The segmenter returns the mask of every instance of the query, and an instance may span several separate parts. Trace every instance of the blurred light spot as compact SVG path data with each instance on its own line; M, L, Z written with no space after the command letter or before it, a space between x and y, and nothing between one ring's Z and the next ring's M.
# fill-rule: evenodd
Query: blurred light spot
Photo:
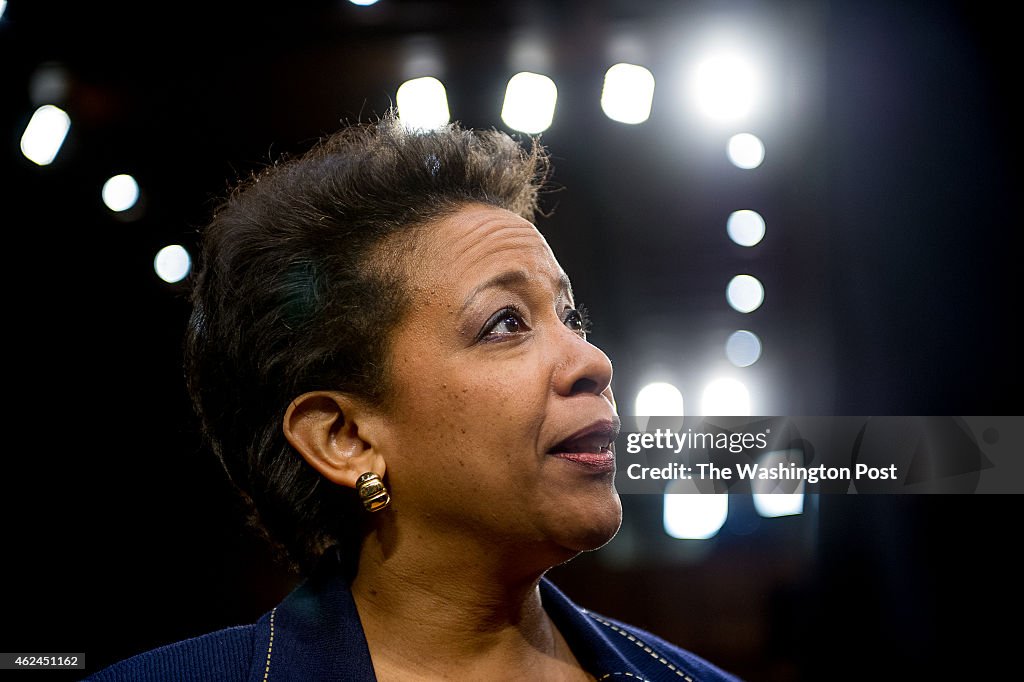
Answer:
M638 394L635 403L635 414L646 416L684 416L684 405L682 393L673 384L662 382L655 382L644 386Z
M753 499L754 507L760 516L772 518L803 513L804 499L803 487L805 483L801 481L797 493L753 493Z
M400 120L406 129L424 131L438 128L451 121L445 87L438 79L431 77L422 77L404 82L398 89L396 97Z
M727 221L727 232L732 241L742 246L751 247L757 244L763 239L766 229L765 222L761 215L752 210L741 210L731 213Z
M754 507L761 517L777 517L803 513L805 481L799 481L792 492L771 492L778 489L780 484L793 483L792 481L753 479L751 483ZM790 462L800 465L803 461L803 452L799 450L777 451L764 453L757 462L760 467L776 468L780 464L787 467Z
M682 539L708 539L717 534L724 524L728 515L728 493L695 493L693 494L663 494L663 525L666 533L673 538Z
M708 384L703 393L701 401L701 415L706 416L749 416L751 412L749 391L743 383L735 379L727 378L719 378Z
M754 333L744 330L737 330L730 335L725 346L725 353L730 362L737 367L746 367L752 365L760 358L762 349L760 340Z
M137 182L131 175L121 174L110 178L104 183L101 194L104 203L111 211L120 212L132 208L138 200L140 192Z
M538 25L530 25L513 30L508 49L508 64L510 69L515 72L523 72L544 73L550 71L553 58L551 47L552 38L544 28Z
M164 247L157 254L154 260L154 268L158 276L167 283L174 283L180 281L188 275L191 265L191 258L188 252L184 247L175 244Z
M732 53L721 53L709 57L698 64L694 70L692 82L692 93L698 107L706 116L716 121L725 123L737 121L750 113L759 96L760 84L758 74L752 63L740 55Z
M427 76L432 76L440 80L445 71L445 62L442 45L435 35L418 33L409 35L403 38L399 49L401 66L400 79L405 81Z
M752 169L761 165L765 156L765 148L761 140L753 134L747 133L741 133L731 137L728 142L727 153L729 160L736 166L742 169Z
M34 106L39 106L45 103L58 104L62 103L67 99L69 87L69 77L65 68L62 64L54 62L47 62L38 66L29 77L29 96Z
M64 141L70 127L70 117L61 109L52 105L43 105L36 110L30 120L21 138L20 148L26 158L41 166L52 163Z
M510 128L530 134L540 133L548 128L552 124L557 96L557 89L553 81L545 75L529 72L520 72L509 79L501 114L502 119Z
M764 290L760 281L751 275L741 274L732 278L727 287L726 296L731 307L742 313L749 313L760 307L764 299Z
M650 71L642 66L620 63L609 68L605 75L601 99L601 107L605 114L614 121L630 124L638 124L648 120L651 110L655 81Z
M376 4L379 0L348 0L353 4L359 6L370 6Z
M7 4L7 0L0 0L0 18L2 18L6 8Z

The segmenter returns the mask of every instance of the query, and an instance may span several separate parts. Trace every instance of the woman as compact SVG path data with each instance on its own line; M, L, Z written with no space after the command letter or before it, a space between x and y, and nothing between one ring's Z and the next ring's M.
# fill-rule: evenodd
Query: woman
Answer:
M579 609L543 577L548 569L611 540L620 525L621 509L614 485L613 441L618 430L608 357L586 340L587 321L559 264L532 221L548 166L544 151L536 144L527 152L502 132L472 132L453 125L428 133L409 133L390 115L377 123L344 129L298 159L272 167L234 191L206 229L187 343L190 391L207 439L251 508L253 522L309 580L255 624L220 631L133 657L96 674L94 680L142 679L301 680L566 680L619 679L723 680L733 677L658 638Z

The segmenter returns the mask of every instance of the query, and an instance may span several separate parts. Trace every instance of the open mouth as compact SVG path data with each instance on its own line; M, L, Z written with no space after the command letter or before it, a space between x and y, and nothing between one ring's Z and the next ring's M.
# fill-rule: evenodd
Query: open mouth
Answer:
M547 454L598 470L607 470L614 469L614 442L619 430L618 420L602 420L588 426L556 444L549 450Z

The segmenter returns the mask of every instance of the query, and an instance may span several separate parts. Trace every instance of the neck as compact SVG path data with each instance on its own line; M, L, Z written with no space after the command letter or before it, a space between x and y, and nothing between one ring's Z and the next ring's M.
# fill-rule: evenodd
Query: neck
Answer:
M451 677L485 679L511 676L532 679L579 679L582 671L564 640L542 607L538 583L549 565L522 565L523 551L503 557L493 546L473 548L471 541L432 537L430 542L408 543L383 543L381 530L365 539L360 555L359 571L351 587L379 680Z

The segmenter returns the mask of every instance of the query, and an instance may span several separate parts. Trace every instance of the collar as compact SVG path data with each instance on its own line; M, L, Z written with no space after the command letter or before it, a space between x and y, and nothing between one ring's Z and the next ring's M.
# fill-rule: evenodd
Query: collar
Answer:
M313 679L329 682L376 682L370 654L350 587L350 577L340 570L319 570L296 588L275 608L263 616L256 624L256 652L249 674L249 682L304 682ZM598 679L610 673L644 678L643 674L623 655L615 633L599 620L578 607L546 578L542 578L540 585L543 606L564 637L580 664Z

